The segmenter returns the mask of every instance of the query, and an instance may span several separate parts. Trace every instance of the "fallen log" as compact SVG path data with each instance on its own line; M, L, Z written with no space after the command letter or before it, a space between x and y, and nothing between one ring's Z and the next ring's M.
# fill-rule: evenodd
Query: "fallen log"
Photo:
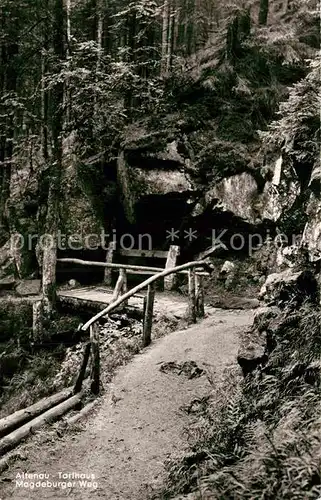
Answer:
M95 399L82 408L81 410L67 419L67 424L70 425L74 425L76 424L85 417L93 410L97 407L100 402L100 399Z
M26 408L20 410L0 420L0 438L8 434L23 424L29 421L53 407L64 401L72 395L72 388L67 388L60 392L48 397L42 399L36 403Z
M76 406L81 402L82 392L80 392L47 411L4 437L0 441L0 456L14 448L16 446L25 438L30 434L44 425L53 422Z

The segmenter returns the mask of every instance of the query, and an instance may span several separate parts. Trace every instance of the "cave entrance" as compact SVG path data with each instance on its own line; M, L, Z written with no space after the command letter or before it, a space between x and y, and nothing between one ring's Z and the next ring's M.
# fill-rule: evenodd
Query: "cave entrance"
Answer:
M188 203L189 193L183 193L171 193L164 195L150 195L142 198L135 204L135 224L128 224L120 229L133 234L135 241L141 240L143 244L149 243L150 249L168 250L169 246L176 243L170 240L167 233L173 229L179 231L184 224L188 221L191 211L192 205ZM142 238L142 235L149 235L149 237Z
M57 266L56 277L58 286L59 285L66 283L70 280L73 279L82 285L87 286L102 283L104 279L104 268L90 266L86 266L72 263L59 263L58 261ZM106 251L102 248L97 249L63 250L58 250L58 259L63 258L69 258L90 261L106 262Z

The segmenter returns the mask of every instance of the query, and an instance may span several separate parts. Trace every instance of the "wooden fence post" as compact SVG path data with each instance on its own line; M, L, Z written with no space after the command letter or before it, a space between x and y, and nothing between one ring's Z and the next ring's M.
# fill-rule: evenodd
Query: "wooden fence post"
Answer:
M128 290L128 286L127 273L126 269L122 269L121 271L123 276L123 283L121 293L123 296ZM124 302L124 306L127 306L128 304L128 300Z
M112 240L109 244L106 257L106 263L112 263L114 251L116 250L116 242ZM113 285L112 284L112 268L110 268L106 267L104 271L104 283L109 286Z
M43 338L43 316L42 301L37 301L35 302L34 302L32 307L33 311L33 316L32 331L33 337L32 342L35 343L41 342Z
M92 358L92 362L91 385L91 389L92 393L96 395L99 393L100 385L100 364L99 341L99 330L97 324L93 324L90 328L90 339Z
M124 282L124 270L122 269L120 269L119 274L118 280L117 280L113 294L111 302L113 302L117 300L123 288Z
M204 318L205 314L204 301L203 277L203 276L200 275L196 273L195 278L195 285L196 305L196 313L198 317L203 318Z
M144 310L143 333L143 348L149 345L151 341L151 333L152 329L153 313L155 294L155 283L153 283L148 286L147 293L146 301L144 301Z
M196 323L196 304L195 283L195 269L189 269L188 280L189 305L189 319L194 323Z
M87 366L90 354L91 345L89 341L85 346L82 364L80 369L79 374L74 387L74 394L75 394L81 391L82 387L83 379L84 381Z
M174 268L176 265L177 257L179 256L180 252L180 248L179 246L171 245L169 249L168 255L165 268L166 269ZM169 291L173 289L175 285L176 279L175 273L170 275L164 278L164 289Z

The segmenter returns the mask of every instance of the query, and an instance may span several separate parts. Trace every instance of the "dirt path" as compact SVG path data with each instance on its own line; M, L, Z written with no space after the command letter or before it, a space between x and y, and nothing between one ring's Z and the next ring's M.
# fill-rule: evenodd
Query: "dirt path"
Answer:
M238 344L238 332L252 323L253 311L217 311L198 325L171 334L157 341L118 372L109 391L102 399L100 406L87 419L82 432L65 435L60 439L32 447L28 444L28 459L18 463L7 472L0 486L0 500L9 498L26 500L47 499L59 500L64 499L82 500L102 498L108 500L146 500L150 491L150 487L161 483L164 473L164 463L171 454L184 449L186 442L183 435L186 418L180 410L181 406L190 402L194 397L203 395L209 391L210 386L205 376L192 379L170 373L162 373L159 369L162 362L194 360L199 367L205 367L219 376L224 368L235 360ZM17 473L46 473L50 482L62 481L60 488L47 486L33 489L16 486ZM79 481L71 476L66 480L76 483L64 489L62 474L93 474L96 485L80 486Z

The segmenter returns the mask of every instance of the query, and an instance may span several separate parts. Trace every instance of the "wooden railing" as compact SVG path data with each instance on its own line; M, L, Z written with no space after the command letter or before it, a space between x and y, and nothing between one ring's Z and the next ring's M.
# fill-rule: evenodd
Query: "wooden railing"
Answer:
M203 277L208 275L212 270L207 261L195 261L180 265L169 269L121 264L86 261L78 259L59 259L59 262L72 263L83 265L106 267L115 269L119 269L119 276L114 291L111 303L104 309L99 312L89 320L81 327L81 331L85 332L89 330L90 334L90 342L85 346L83 362L74 389L75 394L81 390L83 381L85 376L86 368L91 352L92 360L91 389L94 394L99 394L100 378L99 334L97 326L99 319L107 315L140 291L147 288L147 293L144 303L143 340L143 347L148 346L151 341L151 337L155 291L155 287L156 281L172 274L183 274L188 275L189 319L195 323L198 317L204 317L204 306ZM148 271L153 275L127 292L127 273L133 271ZM208 272L203 272L205 268Z
M87 262L76 259L62 259L59 261L78 263L84 265L96 265L118 269L120 273L113 295L112 302L102 311L94 316L81 327L82 331L90 330L90 338L84 347L84 355L77 379L73 388L66 389L52 396L47 397L25 409L16 412L0 420L0 457L16 446L31 433L49 422L54 421L81 403L83 393L82 388L90 355L92 359L92 367L90 379L91 391L95 394L99 393L100 381L99 330L97 324L100 318L106 315L133 296L139 291L147 287L147 293L144 303L143 346L147 346L151 340L151 335L156 281L171 274L179 273L188 274L189 292L189 314L192 321L196 322L197 317L204 317L204 300L202 286L203 276L209 274L199 270L206 268L211 270L206 261L198 261L192 262L168 269L147 268L155 274L128 292L126 286L127 279L125 274L135 267L142 268L138 266L132 266L117 264ZM5 456L0 462L0 472L8 465Z

